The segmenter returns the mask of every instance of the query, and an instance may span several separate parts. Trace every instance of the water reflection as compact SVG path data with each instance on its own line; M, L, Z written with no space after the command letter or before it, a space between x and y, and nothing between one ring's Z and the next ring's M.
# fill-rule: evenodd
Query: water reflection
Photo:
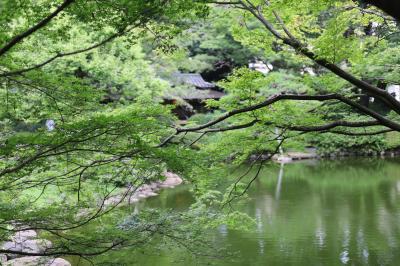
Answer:
M205 258L192 259L188 254L186 259L177 261L175 257L185 257L185 250L172 251L166 250L152 257L142 256L131 251L125 256L135 258L135 264L126 264L147 266L158 265L218 265L222 266L275 265L400 265L400 160L359 160L307 162L292 164L271 165L265 168L249 191L249 202L244 206L238 208L255 219L256 223L253 232L232 231L225 226L218 227L211 240L216 248L224 247L232 254L238 254L227 259L210 261ZM189 207L194 200L188 188L181 187L174 190L166 190L159 196L139 204L139 208L174 208L181 210Z
M278 178L276 190L275 195L275 199L278 200L279 200L281 189L283 175L284 163L282 163L281 162L280 167Z
M399 188L400 178L398 174L400 167L397 161L386 161L372 162L368 160L289 164L271 167L264 170L259 182L250 191L251 202L242 209L256 219L255 233L248 233L229 231L226 245L230 245L232 250L240 251L243 256L234 263L226 264L222 262L215 265L373 265L396 265L400 260L400 197Z

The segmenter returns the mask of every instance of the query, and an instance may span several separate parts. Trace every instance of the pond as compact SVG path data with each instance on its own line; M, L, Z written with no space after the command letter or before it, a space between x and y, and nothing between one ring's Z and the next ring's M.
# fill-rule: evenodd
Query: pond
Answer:
M216 248L225 247L232 255L229 259L213 260L198 258L194 259L188 255L186 250L160 250L157 254L149 253L142 254L129 253L132 259L127 265L140 265L144 266L163 265L280 265L400 265L400 159L375 159L351 159L332 161L307 161L284 165L274 164L266 167L249 191L249 200L240 209L248 214L256 220L256 225L251 232L245 232L229 230L222 226L213 233L214 237L210 240ZM194 200L186 185L175 189L163 191L158 197L149 199L139 204L137 208L173 208L181 210L187 208Z

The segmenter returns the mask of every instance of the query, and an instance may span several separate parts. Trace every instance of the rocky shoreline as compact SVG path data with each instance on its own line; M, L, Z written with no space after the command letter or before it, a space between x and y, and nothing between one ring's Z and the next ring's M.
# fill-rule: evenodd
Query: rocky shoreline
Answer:
M289 151L282 154L276 154L271 157L271 154L255 155L250 156L250 161L254 161L258 159L265 160L271 158L272 161L279 163L288 163L296 161L304 160L317 159L329 159L359 157L374 157L391 158L400 156L400 150L389 150L380 152L374 151L361 151L355 152L347 151L343 151L332 153L324 154L320 154L314 149L309 149L303 152L293 151Z
M151 197L157 196L159 191L162 189L173 188L179 185L183 182L182 178L178 175L174 173L170 172L165 172L163 175L167 178L163 181L159 181L153 182L149 184L145 184L137 188L135 192L130 195L126 196L125 193L118 195L113 196L107 199L104 203L105 206L120 204L126 205L127 204L132 204L144 199Z
M127 197L123 195L116 195L111 197L104 202L104 206L108 206L118 204L131 204L150 197L157 196L160 189L173 188L183 183L183 181L181 177L171 172L165 172L164 175L167 178L163 181L153 182L149 184L145 184L136 189L134 193ZM14 235L7 241L2 244L2 249L6 250L31 253L40 253L44 252L52 246L51 242L47 240L38 238L37 232L33 230L21 230ZM54 258L35 256L24 256L12 254L0 254L0 265L5 266L35 266L39 265L46 266L72 266L67 260L60 258Z
M3 243L2 249L19 252L35 253L39 253L44 252L52 246L51 242L47 240L38 238L36 231L32 230L21 230L11 237L9 241ZM7 266L35 266L39 265L48 266L72 266L69 262L64 259L60 258L56 258L33 256L22 256L14 254L0 254L0 265Z

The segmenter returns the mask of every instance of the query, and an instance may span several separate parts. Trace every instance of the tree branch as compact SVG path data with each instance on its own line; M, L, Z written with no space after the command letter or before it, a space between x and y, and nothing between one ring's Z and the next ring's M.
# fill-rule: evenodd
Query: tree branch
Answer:
M124 34L125 32L126 31L121 31L110 36L102 41L98 43L83 49L76 50L71 52L61 53L56 54L55 56L51 57L43 62L30 67L14 71L1 73L0 77L4 77L18 75L28 72L32 70L40 68L50 63L59 58L78 54L90 51L103 45Z
M62 5L61 5L52 13L41 21L24 32L16 36L9 41L6 45L1 48L0 49L0 57L3 55L13 47L24 39L43 27L45 26L55 17L62 11L74 2L76 0L65 0Z
M394 17L395 18L399 21L400 21L400 2L395 0L364 0L362 1L372 5L373 5L379 8L388 14Z
M176 136L182 133L195 132L203 133L216 132L220 132L245 128L250 127L260 121L257 119L245 124L232 126L224 128L209 128L222 122L231 117L243 113L254 111L271 105L276 102L283 100L319 101L337 100L354 108L366 115L376 119L372 121L351 122L343 121L336 121L326 125L309 127L301 126L281 127L297 131L311 132L316 131L326 132L330 129L341 126L346 127L361 127L381 125L388 127L391 130L385 130L380 133L392 131L400 131L400 124L397 123L379 114L374 111L339 94L313 95L302 95L281 93L272 96L260 103L239 109L236 109L228 112L216 119L199 126L188 128L176 128L176 132L168 137L159 145L156 147L162 147L166 145ZM206 128L208 130L201 131Z
M393 130L389 129L383 129L385 130L381 130L369 132L353 132L337 130L326 131L320 132L323 133L332 133L341 135L354 136L369 136L378 135L390 132L393 132Z
M296 50L296 51L310 59L321 66L325 67L339 77L347 81L357 87L364 90L369 93L378 98L382 100L392 109L397 113L400 114L400 103L391 95L388 92L359 79L353 75L345 71L341 68L325 59L320 57L308 49L306 45L302 43L297 39L289 32L290 39L281 35L273 26L263 15L259 7L250 6L246 5L243 1L241 1L244 8L256 17L270 33L280 40L285 44L290 46ZM287 33L286 31L288 31L286 27L282 29ZM283 21L280 24L282 25ZM277 18L279 22L278 16Z
M374 120L370 121L359 121L355 122L343 121L334 121L334 122L319 126L282 126L282 128L284 128L295 131L310 132L327 131L334 128L339 127L349 127L353 128L366 127L381 125L378 121Z
M341 95L337 94L315 95L307 95L289 94L281 93L272 96L268 98L264 101L260 103L239 109L236 109L228 112L218 118L207 123L196 127L188 128L176 128L176 134L179 134L183 132L193 132L208 128L221 122L233 116L243 113L249 112L260 109L282 100L292 100L313 101L317 101L338 100L348 105L369 116L374 118L378 121L380 125L383 125L400 132L400 124L388 119L372 110L345 97Z

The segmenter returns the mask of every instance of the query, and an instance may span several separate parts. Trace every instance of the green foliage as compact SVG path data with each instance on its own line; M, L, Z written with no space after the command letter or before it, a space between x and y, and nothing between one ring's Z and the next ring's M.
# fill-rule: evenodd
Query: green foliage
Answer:
M148 244L157 238L167 242L178 239L192 244L201 243L204 229L226 225L229 229L248 230L254 226L254 220L242 213L221 208L236 196L244 200L248 179L229 187L226 193L220 192L221 183L234 181L226 171L227 165L240 166L254 156L276 153L279 140L285 138L283 149L301 148L312 143L323 153L347 150L378 151L396 146L393 136L386 139L382 136L354 137L330 134L314 134L306 136L289 129L298 126L311 127L339 120L365 121L367 117L340 103L323 104L313 101L281 101L267 107L233 116L209 128L221 132L213 133L198 132L179 135L164 147L158 146L176 131L177 119L170 113L172 106L162 106L162 96L171 91L185 90L185 86L172 88L167 81L175 71L202 72L212 71L220 60L238 68L219 84L228 94L219 101L209 100L207 105L220 111L192 117L186 126L200 125L220 117L223 113L261 103L267 98L280 93L310 94L335 93L351 96L359 92L348 83L295 52L268 32L253 15L242 10L203 4L210 1L115 0L111 1L89 1L77 0L42 28L20 41L0 58L0 99L4 103L0 108L0 203L0 222L7 226L0 230L0 240L6 240L20 226L42 229L40 233L54 241L54 251L99 253L111 244L120 243L114 248ZM286 34L271 10L277 11L289 31L321 59L337 64L347 71L372 82L398 83L399 50L396 37L397 25L371 12L364 14L351 0L307 1L273 1L266 7L266 1L254 0L259 12L277 28L277 34ZM118 209L105 203L132 188L162 180L164 171L173 171L192 183L196 201L187 212L178 213L149 210L126 216L133 210ZM0 48L50 14L62 1L16 1L0 1ZM275 68L266 75L243 67L255 56L273 64ZM227 127L244 125L252 122L254 126L223 132ZM367 31L371 21L379 23L373 34ZM50 130L43 124L50 119L55 121L55 128ZM397 121L397 114L390 113L386 116Z
M347 136L328 133L326 134L316 134L310 138L310 143L316 146L319 153L327 155L332 154L336 154L342 152L354 152L361 153L380 152L386 149L386 144L385 137L380 135L371 137L372 136Z
M183 227L187 225L188 220L172 223L175 217L164 214L142 213L135 227L123 222L127 214L108 202L114 197L121 197L127 189L164 179L162 174L167 170L190 177L193 163L197 157L191 149L184 147L169 147L162 149L157 146L172 132L171 127L175 119L170 113L170 108L160 104L162 94L170 86L156 74L149 61L145 58L142 39L148 37L147 29L151 28L159 36L166 37L177 34L176 20L199 18L207 15L208 7L192 1L121 1L104 2L76 1L57 16L46 26L20 42L0 58L0 74L23 70L23 74L0 77L0 97L4 103L0 108L1 177L1 223L9 225L8 230L1 229L1 240L6 240L19 227L40 229L43 236L52 240L54 252L100 254L111 245L117 243L116 248L143 243L152 238L155 232L148 231L146 225L159 233L167 227L171 230L179 224ZM37 23L53 11L62 1L44 1L2 1L2 12L0 20L4 26L0 31L0 47L9 42L11 38ZM55 120L55 128L49 131L43 123L49 119ZM113 35L112 41L91 49ZM115 35L124 30L129 31L123 37ZM43 66L37 65L58 56ZM193 228L201 229L203 225L199 224ZM167 40L159 45L168 45Z
M397 132L390 132L385 135L386 147L389 149L395 149L399 147L400 147L400 134Z
M234 39L230 27L237 17L238 13L229 9L216 7L211 9L207 19L205 20L198 18L191 22L190 26L172 40L172 44L176 49L170 53L165 54L161 53L156 53L150 49L152 45L146 44L150 58L155 64L160 75L168 75L172 72L180 71L185 72L195 72L199 73L219 69L216 63L223 62L230 67L247 65L249 60L261 54L259 50L252 47L245 47L239 42Z

